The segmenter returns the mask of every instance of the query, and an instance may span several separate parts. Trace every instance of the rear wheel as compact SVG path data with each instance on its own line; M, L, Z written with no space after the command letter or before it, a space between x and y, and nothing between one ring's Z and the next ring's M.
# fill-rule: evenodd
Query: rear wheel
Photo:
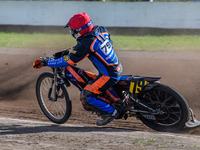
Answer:
M183 96L182 96L174 89L166 85L160 84L157 85L150 90L146 91L140 96L140 100L147 105L155 110L162 112L164 112L157 115L150 115L139 113L139 117L144 124L153 129L159 131L167 131L174 132L179 130L185 126L185 124L188 120L189 112L189 108L187 103ZM141 109L145 109L143 108L138 108Z
M64 85L64 84L59 83L57 88L57 92L56 97L58 98L54 98L53 93L55 87L54 84L54 76L52 73L46 72L44 73L42 73L38 78L36 85L36 94L39 105L46 117L53 122L59 124L61 124L67 121L69 118L71 114L71 101L69 97L68 93Z

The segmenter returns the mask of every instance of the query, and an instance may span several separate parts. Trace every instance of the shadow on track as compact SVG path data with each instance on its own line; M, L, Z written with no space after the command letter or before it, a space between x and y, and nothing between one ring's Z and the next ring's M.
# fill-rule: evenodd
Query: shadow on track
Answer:
M8 125L0 126L0 135L4 135L19 134L26 134L35 133L52 132L86 132L127 132L140 131L138 130L131 130L119 128L109 127L67 127L56 125L37 126L31 127L26 127L21 125L17 125L17 124L15 125Z

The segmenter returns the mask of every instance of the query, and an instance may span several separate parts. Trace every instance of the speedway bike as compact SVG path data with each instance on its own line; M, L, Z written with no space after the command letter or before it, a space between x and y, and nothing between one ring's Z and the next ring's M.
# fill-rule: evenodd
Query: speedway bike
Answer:
M200 122L196 118L192 111L189 107L187 102L184 98L178 91L171 87L167 85L160 83L159 81L162 77L151 77L128 75L122 75L118 83L103 93L98 96L104 99L108 103L114 107L122 110L116 119L126 119L131 116L135 116L141 120L145 125L154 130L158 131L169 132L173 132L177 131L181 129L185 126L190 127L195 127L200 125ZM51 121L55 123L60 124L65 123L70 117L72 109L72 103L69 95L67 90L72 84L77 87L80 91L86 86L88 82L95 79L96 75L88 71L83 70L75 65L71 66L63 67L59 68L51 67L52 72L45 72L40 75L37 80L36 85L36 94L39 105L41 109L47 118ZM34 68L42 68L45 61L49 59L54 59L62 57L69 54L69 49L52 54L54 55L39 59L34 62Z

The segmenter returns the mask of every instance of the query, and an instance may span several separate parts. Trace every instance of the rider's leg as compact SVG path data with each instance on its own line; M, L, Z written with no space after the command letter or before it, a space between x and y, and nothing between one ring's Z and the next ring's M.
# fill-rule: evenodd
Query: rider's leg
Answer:
M93 93L90 93L92 92L86 90L82 90L81 93L81 94L80 98L83 105L85 109L89 111L90 110L97 112L99 114L108 114L113 112L114 110L114 108L112 106L105 102L105 100L99 97Z
M117 80L111 78L103 75L101 77L101 75L97 77L97 78L87 85L81 93L81 100L85 108L87 108L92 109L92 110L101 114L103 114L101 119L98 122L97 120L97 125L105 125L110 122L117 117L118 113L116 109L112 106L104 101L104 100L98 97L97 95L108 89L110 87L117 83Z

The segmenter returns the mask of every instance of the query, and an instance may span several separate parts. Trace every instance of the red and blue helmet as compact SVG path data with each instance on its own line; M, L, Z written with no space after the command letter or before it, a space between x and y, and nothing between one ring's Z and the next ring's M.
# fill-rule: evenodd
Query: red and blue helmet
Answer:
M78 39L80 37L84 35L90 31L91 31L93 27L93 23L90 17L85 13L78 13L80 14L75 14L69 21L67 25L66 24L65 29L66 27L70 27L70 32L74 38Z

